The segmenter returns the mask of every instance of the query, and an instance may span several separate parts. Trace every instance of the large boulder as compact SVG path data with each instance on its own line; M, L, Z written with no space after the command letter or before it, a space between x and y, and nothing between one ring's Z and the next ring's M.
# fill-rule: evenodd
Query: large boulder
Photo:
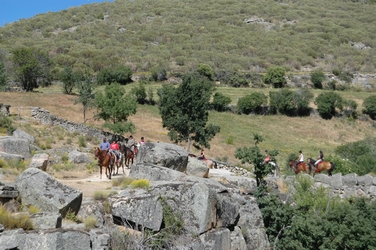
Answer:
M208 178L209 174L209 169L204 161L201 161L193 157L189 157L186 173L189 175L199 177Z
M0 150L0 157L6 160L7 161L15 160L16 161L20 161L24 160L24 156L18 154L14 154L2 152Z
M14 138L21 139L26 139L30 144L31 142L31 144L35 142L35 138L26 132L20 129L16 129L13 133Z
M44 153L40 154L35 154L32 158L30 162L29 168L37 168L43 171L46 171L47 169L49 159L49 155Z
M137 156L137 163L148 163L161 166L182 172L186 172L188 160L188 152L181 147L177 145L161 142L157 142L153 143L151 142L147 142L140 147Z
M88 163L92 162L92 161L88 155L87 153L83 153L75 150L68 154L68 161L71 162L78 164L84 163Z
M53 229L60 228L62 225L62 217L60 213L50 213L46 212L48 213L38 213L30 215L30 218L32 222L33 228L34 229Z
M96 220L96 227L102 227L104 224L104 218L105 212L104 207L102 203L91 198L84 198L79 211L77 215L77 218L81 221L83 221L89 217L95 218Z
M25 206L32 205L40 209L44 212L59 212L64 218L68 211L77 214L80 208L82 200L82 192L78 190L65 185L52 177L48 174L36 168L29 168L19 175L15 182L17 188L20 194L22 202Z
M164 181L162 180L171 181L177 181L181 180L186 176L184 173L170 169L165 167L147 163L139 163L132 165L129 175L129 177L131 177L137 179L146 179L150 181Z
M4 137L0 139L0 151L2 151L6 153L22 155L23 157L27 158L31 157L29 143L29 141L25 139L19 139L11 137Z

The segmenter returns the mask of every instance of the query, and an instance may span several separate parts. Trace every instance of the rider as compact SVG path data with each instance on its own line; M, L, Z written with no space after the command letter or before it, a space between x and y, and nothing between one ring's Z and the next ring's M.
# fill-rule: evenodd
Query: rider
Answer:
M134 140L132 135L130 135L128 139L127 146L128 147L133 151L131 152L134 152L135 144L135 140Z
M117 140L113 140L113 141L110 146L111 151L115 154L116 158L116 162L118 161L119 157L119 146L117 142L115 141Z
M204 160L205 158L205 156L204 149L201 149L200 155L201 156L197 158L200 160Z
M315 169L319 163L323 161L324 155L321 149L319 152L318 160L314 163Z
M266 164L270 162L270 156L267 149L266 151L265 149L265 158L262 164L264 164L262 165Z
M139 147L145 143L144 138L145 137L141 137L141 140L138 142L137 147Z
M294 164L295 172L297 170L297 166L303 162L304 162L304 156L301 150L299 152L299 156L297 161L295 165Z
M106 150L107 151L110 147L109 141L108 143L106 139L107 138L103 138L103 142L100 144L99 148L102 150Z

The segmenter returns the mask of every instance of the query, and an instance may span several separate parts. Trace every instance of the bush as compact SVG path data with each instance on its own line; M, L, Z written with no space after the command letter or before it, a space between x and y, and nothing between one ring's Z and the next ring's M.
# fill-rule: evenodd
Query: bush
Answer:
M146 103L146 99L147 95L146 93L146 89L143 83L141 81L138 85L138 87L134 87L131 89L131 93L135 98L137 102L137 103L142 104Z
M5 130L5 132L9 133L9 134L13 133L14 129L15 131L16 129L13 125L13 121L8 117L0 113L0 130L1 128Z
M78 143L79 147L86 147L86 140L85 136L80 135L78 138Z
M116 68L108 68L104 69L98 73L97 79L97 83L100 85L115 83L118 83L124 85L128 83L132 82L132 70L129 68L125 66L120 66Z
M261 113L264 103L266 106L267 102L267 97L265 94L258 92L254 92L249 95L247 95L239 99L237 105L238 109L241 113L248 114L252 112L257 113Z
M332 92L326 92L322 93L315 99L315 103L318 107L318 111L321 117L325 119L331 119L336 113L336 108L342 110L342 106L343 100L341 96L331 91Z
M373 95L366 98L363 103L364 110L363 111L364 114L368 114L371 118L371 119L375 120L376 118L376 95Z
M248 87L249 85L249 83L247 79L241 74L237 72L236 72L231 75L231 77L227 80L229 81L225 81L225 84L227 84L232 87Z
M154 81L164 81L168 79L166 70L164 69L153 69L151 72L151 79Z
M14 215L7 210L5 206L1 205L0 208L0 224L2 224L5 228L11 230L9 229L21 228L25 230L31 230L32 228L32 222L27 214Z
M197 72L201 75L207 77L210 81L214 81L214 71L209 65L205 64L199 64L197 67Z
M96 217L92 216L87 216L89 217L85 218L83 224L84 222L85 229L90 230L96 227L96 225L98 221L98 219Z
M290 90L286 89L282 89L277 92L269 92L270 100L270 112L273 114L277 113L284 114L290 116L302 116L309 115L310 111L309 103L313 98L314 95L307 89L299 89L294 92Z
M265 76L264 77L264 82L267 84L271 84L276 88L280 88L284 87L286 83L285 74L285 69L281 67L272 67L268 68Z
M321 89L322 89L323 86L322 83L325 79L325 76L323 72L321 71L317 71L312 73L311 74L311 80L314 86L314 88Z
M231 98L219 92L216 92L213 97L213 100L212 105L213 109L219 112L222 112L227 110L227 106L231 103Z
M150 186L150 184L149 180L144 179L141 179L137 180L133 180L130 184L130 186L134 189L138 188L142 188L148 190Z

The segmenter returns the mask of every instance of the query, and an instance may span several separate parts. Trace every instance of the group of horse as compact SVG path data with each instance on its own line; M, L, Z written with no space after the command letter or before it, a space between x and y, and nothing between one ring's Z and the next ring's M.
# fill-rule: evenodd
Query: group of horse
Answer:
M311 158L308 158L306 163L303 161L296 166L297 161L291 160L289 161L289 165L293 171L297 174L300 172L304 172L310 175L313 171L313 177L316 173L320 173L323 171L327 171L328 175L331 176L334 169L335 164L332 162L326 161L322 161L317 164L317 166L314 165L316 161Z
M110 180L112 175L115 175L115 169L116 171L116 175L118 174L119 168L123 168L123 174L125 174L124 167L125 164L128 169L130 168L130 163L133 164L133 160L134 158L137 154L137 148L138 147L134 146L135 150L133 152L130 148L123 144L119 144L119 155L118 160L115 154L115 153L110 150L102 150L98 147L97 146L94 150L95 159L98 159L98 163L100 170L100 179L102 179L102 169L104 166L106 175Z

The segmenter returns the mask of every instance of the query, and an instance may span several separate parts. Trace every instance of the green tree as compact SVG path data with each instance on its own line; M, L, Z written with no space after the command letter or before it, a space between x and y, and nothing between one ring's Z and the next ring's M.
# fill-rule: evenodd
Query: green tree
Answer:
M131 89L131 93L139 104L145 104L147 95L145 85L141 80L138 85L138 87L134 87Z
M94 87L92 81L91 82L92 77L87 71L84 76L79 76L79 74L77 73L72 75L75 75L74 78L76 82L77 80L78 97L75 101L75 105L79 103L83 105L83 110L84 122L85 126L88 119L86 117L87 111L94 106L95 106L95 98Z
M5 70L5 66L2 60L0 60L0 89L4 87L6 84L7 78Z
M226 111L227 107L231 102L231 98L229 96L225 96L225 95L219 92L216 92L213 97L213 100L212 105L213 109L219 112L221 112Z
M320 94L316 97L315 102L318 108L318 111L321 117L325 119L331 119L336 113L336 108L340 109L341 111L343 107L342 104L343 100L341 96L338 94L334 92L330 91L331 92L325 92Z
M15 74L17 79L22 85L23 89L27 91L31 91L35 88L39 87L39 85L48 86L51 82L51 77L50 73L51 63L49 58L47 54L41 51L35 49L29 48L22 48L20 49L16 49L12 51L13 55L13 61L15 70Z
M267 96L264 94L260 92L254 92L250 94L243 97L239 99L237 104L238 110L242 113L248 114L252 112L256 113L261 113L263 106L267 104Z
M371 119L375 120L376 118L376 95L372 95L368 97L363 101L363 104L362 104L364 108L363 113L368 114L371 118Z
M214 71L209 65L205 64L199 64L196 69L199 74L206 77L211 81L214 81Z
M268 68L266 73L264 77L264 82L267 84L271 84L276 88L281 88L286 84L285 73L285 69L281 67L271 67L269 68Z
M158 90L159 102L159 109L162 119L163 126L169 130L168 134L171 140L177 142L188 141L188 152L190 149L190 144L193 140L193 146L197 148L201 146L208 148L210 148L209 142L220 130L219 126L208 123L210 105L209 101L214 88L214 83L207 78L195 73L185 75L181 84L176 88L171 85L163 85L162 88Z
M312 73L311 74L311 80L314 86L314 88L321 89L323 88L322 82L325 80L325 76L323 72L321 71L316 71Z
M112 68L108 68L104 69L98 73L97 79L97 83L100 85L115 83L118 83L124 85L128 83L132 82L132 71L129 67L123 66L118 66L120 67Z
M61 73L59 77L59 78L63 83L63 93L66 94L71 94L73 93L73 89L75 86L77 81L79 81L82 76L79 72L74 72L72 68L70 67L65 67Z
M264 155L260 151L258 144L264 140L262 136L258 134L254 134L254 138L255 144L254 146L250 147L237 148L235 152L235 158L240 159L242 164L248 163L254 165L254 172L256 179L257 185L259 188L259 194L262 195L266 190L266 183L264 179L267 175L272 173L273 167L271 164L263 164L264 159ZM274 150L269 152L271 157L271 161L277 163L275 158L278 154L278 150Z
M129 94L126 95L124 88L118 83L105 86L104 93L100 92L96 94L95 99L98 111L97 118L102 119L105 121L104 127L108 128L115 133L122 134L129 131L133 133L135 127L132 122L128 121L128 117L136 113L137 107L137 103L135 99Z

